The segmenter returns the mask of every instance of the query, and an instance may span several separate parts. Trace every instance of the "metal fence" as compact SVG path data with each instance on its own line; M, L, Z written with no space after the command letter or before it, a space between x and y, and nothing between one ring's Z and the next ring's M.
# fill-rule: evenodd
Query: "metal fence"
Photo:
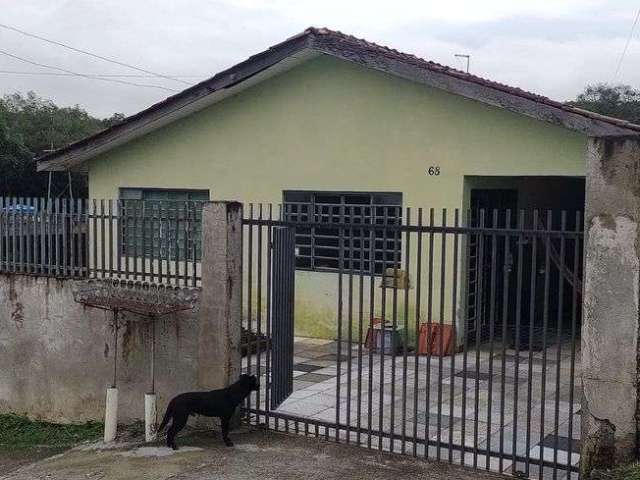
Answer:
M87 226L88 207L85 199L6 198L0 197L0 272L32 274L49 276L83 278L87 276L89 268L88 261L89 238Z
M114 278L160 284L187 286L199 286L200 280L202 202L182 201L104 200L21 198L0 198L0 272L30 274L66 278Z
M580 426L580 388L579 339L581 320L581 280L583 237L581 212L441 211L404 210L401 224L369 224L357 215L345 215L344 210L328 219L311 218L294 222L278 207L259 205L245 209L244 230L245 256L245 325L257 344L243 360L243 371L260 375L262 388L244 406L251 421L277 429L383 450L536 478L578 478ZM272 305L275 276L273 231L278 226L294 230L327 229L327 220L337 233L339 261L335 272L299 270L295 277L296 298L304 297L293 317L305 318L309 305L327 295L318 286L333 284L333 313L325 320L334 325L334 341L295 339L293 354L293 393L274 409L270 399L275 373L270 339L281 335ZM382 270L365 267L380 259L386 264Z
M88 217L89 229L91 233L90 274L96 278L112 277L158 284L169 284L195 287L200 285L201 235L201 222L202 202L188 201L110 200L92 200Z

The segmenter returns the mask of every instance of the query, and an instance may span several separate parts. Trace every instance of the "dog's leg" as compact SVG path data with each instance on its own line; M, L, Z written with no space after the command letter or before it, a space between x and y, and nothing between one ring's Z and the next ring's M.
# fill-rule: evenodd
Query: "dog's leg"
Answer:
M157 433L160 433L165 428L169 421L172 417L173 413L173 407L172 403L169 403L162 421L160 425L157 430Z
M175 437L180 430L187 424L188 414L178 413L180 414L174 414L172 423L167 433L167 446L173 449L173 450L177 450L178 448L175 442Z
M228 434L229 436L230 418L228 417L222 417L221 420L222 437L224 442L226 446L231 447L235 444L230 440Z

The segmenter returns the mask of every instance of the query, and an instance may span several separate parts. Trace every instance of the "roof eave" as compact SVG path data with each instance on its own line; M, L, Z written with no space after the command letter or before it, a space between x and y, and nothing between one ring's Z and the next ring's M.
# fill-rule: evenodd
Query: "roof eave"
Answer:
M207 80L163 100L146 109L126 118L121 122L92 136L66 146L37 159L37 171L63 171L76 168L85 161L128 140L132 133L158 124L162 120L218 91L229 88L246 80L287 58L309 48L309 34L295 36L224 71Z

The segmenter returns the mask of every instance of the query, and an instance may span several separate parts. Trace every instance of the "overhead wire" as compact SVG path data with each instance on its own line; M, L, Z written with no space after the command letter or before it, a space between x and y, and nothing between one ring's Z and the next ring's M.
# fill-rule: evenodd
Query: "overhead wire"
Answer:
M150 84L144 84L126 81L114 78L108 78L93 76L92 75L75 72L64 68L45 64L19 56L1 49L0 54L1 54L19 61L44 68L55 70L74 76L90 79L122 84L139 87L152 88L173 92L177 92L177 90L163 86Z
M23 75L36 76L74 76L74 74L57 72L27 71L11 70L4 70L0 69L1 74ZM147 74L116 74L94 73L83 73L81 74L94 77L115 78L156 78L155 76ZM175 78L194 78L198 79L207 77L207 75L176 75Z
M640 18L640 8L639 8L635 17L631 30L627 39L623 50L621 54L614 74L613 80L614 82L617 78L625 57L629 47L631 41L635 32L636 27Z
M174 81L182 83L186 85L191 85L190 83L172 76L162 74L117 60L112 58L107 57L85 50L54 40L35 34L31 33L9 25L0 23L0 28L8 30L58 46L82 54L86 55L127 68L133 69L140 72L152 75L156 77Z

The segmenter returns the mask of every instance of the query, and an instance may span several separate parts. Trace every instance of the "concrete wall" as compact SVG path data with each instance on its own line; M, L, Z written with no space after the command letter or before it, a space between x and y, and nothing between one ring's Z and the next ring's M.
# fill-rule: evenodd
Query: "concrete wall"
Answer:
M585 136L565 129L323 55L254 86L237 95L93 159L89 165L90 198L117 198L121 187L149 187L209 189L211 200L230 199L246 202L281 202L283 189L294 189L403 192L403 205L415 208L448 208L451 222L454 208L463 208L464 175L491 176L504 175L584 176ZM332 273L298 272L296 279L296 333L311 336L332 337L336 335L337 275ZM428 176L427 169L439 165L440 176ZM438 303L440 284L435 281L433 296ZM433 278L439 278L439 263L436 259ZM452 269L448 263L447 280L450 286ZM443 309L451 313L451 304Z
M581 469L585 479L595 470L634 460L638 453L638 436L640 420L639 385L640 287L640 142L637 138L596 138L590 140L587 158L588 162L584 284L582 342L582 361L584 398L582 404L582 438Z
M88 420L102 420L104 413L105 388L111 383L113 360L113 326L111 313L86 307L74 302L73 292L80 282L41 277L1 274L0 280L0 411L10 411L54 421L73 422ZM158 321L156 329L156 387L159 415L163 414L166 403L174 394L198 388L198 324L197 311L170 315ZM126 422L144 418L144 394L149 384L149 335L144 319L125 312L119 323L118 355L119 421Z

